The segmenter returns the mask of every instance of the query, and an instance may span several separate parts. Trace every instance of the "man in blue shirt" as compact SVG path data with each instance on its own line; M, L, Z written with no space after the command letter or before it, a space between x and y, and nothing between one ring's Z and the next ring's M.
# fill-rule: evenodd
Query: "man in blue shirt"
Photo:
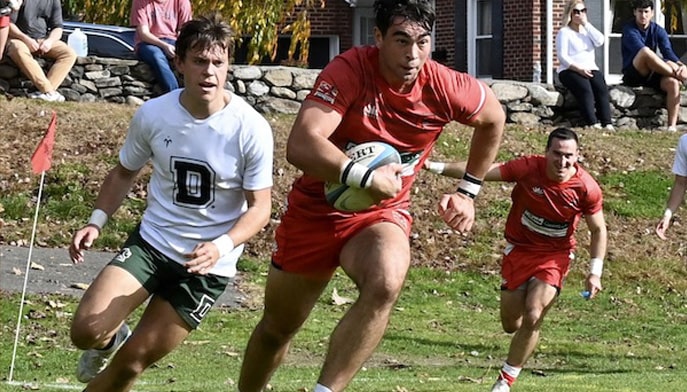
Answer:
M666 30L652 21L654 14L654 0L634 0L633 5L633 11L634 19L626 24L623 28L622 36L623 80L624 84L631 86L645 86L663 90L666 94L666 107L668 112L667 131L675 131L680 103L680 87L687 79L687 67L680 60L673 50ZM655 52L659 49L662 57Z

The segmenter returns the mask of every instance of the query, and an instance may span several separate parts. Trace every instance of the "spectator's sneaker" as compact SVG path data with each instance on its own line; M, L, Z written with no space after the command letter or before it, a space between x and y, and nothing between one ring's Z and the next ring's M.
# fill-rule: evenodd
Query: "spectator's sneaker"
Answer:
M32 93L28 96L33 99L40 99L49 102L64 102L65 100L64 96L58 92L56 91L46 93L42 93L38 91L33 93Z
M603 128L608 131L615 131L615 127L611 124L606 124Z
M596 123L591 126L591 127L595 129L601 129L603 128L601 124L600 123Z
M77 369L76 376L79 381L83 383L87 383L91 380L106 367L110 358L129 337L132 334L126 322L120 328L115 335L112 347L106 350L92 349L84 351L80 358Z
M507 382L507 381L501 378L499 378L492 387L491 392L510 392L510 387Z

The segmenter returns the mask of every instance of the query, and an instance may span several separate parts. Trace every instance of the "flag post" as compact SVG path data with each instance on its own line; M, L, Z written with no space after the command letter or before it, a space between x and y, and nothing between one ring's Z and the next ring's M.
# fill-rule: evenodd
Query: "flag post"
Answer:
M8 381L12 382L17 349L24 303L35 237L36 233L37 223L45 176L45 172L50 169L52 162L52 154L54 145L57 116L53 110L51 121L45 135L39 143L31 158L32 170L35 174L41 174L35 211L31 236L21 297L15 332L15 337L9 373Z

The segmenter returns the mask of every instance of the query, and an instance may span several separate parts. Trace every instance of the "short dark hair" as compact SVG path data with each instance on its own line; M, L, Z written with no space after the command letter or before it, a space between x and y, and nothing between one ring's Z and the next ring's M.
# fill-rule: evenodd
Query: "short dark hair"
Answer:
M573 130L565 127L560 127L555 129L549 134L546 146L546 150L548 151L552 144L554 139L567 140L574 140L579 148L579 143L578 136Z
M184 60L186 55L189 50L194 49L206 50L214 46L219 46L227 51L229 58L231 58L233 39L233 32L228 23L224 21L219 13L212 13L206 16L201 16L193 19L185 23L181 29L175 45L176 56L181 60Z
M384 36L396 17L402 17L410 21L417 23L429 32L431 32L436 18L436 14L430 0L376 0L374 4L376 26Z
M642 9L649 8L654 9L654 1L652 0L634 0L632 4L633 6L633 11L636 9Z

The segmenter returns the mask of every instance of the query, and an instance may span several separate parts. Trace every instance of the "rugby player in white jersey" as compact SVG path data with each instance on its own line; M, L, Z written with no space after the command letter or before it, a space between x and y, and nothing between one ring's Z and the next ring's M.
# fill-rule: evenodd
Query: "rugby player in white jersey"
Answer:
M77 379L87 383L86 391L128 391L143 371L177 347L202 320L236 272L236 264L246 242L267 224L271 210L273 147L272 131L268 122L240 97L224 90L231 52L232 34L229 25L216 15L194 19L183 26L176 44L175 65L183 77L185 87L145 102L133 117L116 166L110 171L101 188L88 224L75 233L69 251L73 263L84 262L84 253L98 237L106 222L121 204L146 162L152 162L152 173L148 187L147 207L139 225L130 235L120 252L99 274L84 295L74 316L71 328L71 338L75 346L84 351L78 364ZM127 316L149 299L148 304L136 327L130 330L126 323Z

